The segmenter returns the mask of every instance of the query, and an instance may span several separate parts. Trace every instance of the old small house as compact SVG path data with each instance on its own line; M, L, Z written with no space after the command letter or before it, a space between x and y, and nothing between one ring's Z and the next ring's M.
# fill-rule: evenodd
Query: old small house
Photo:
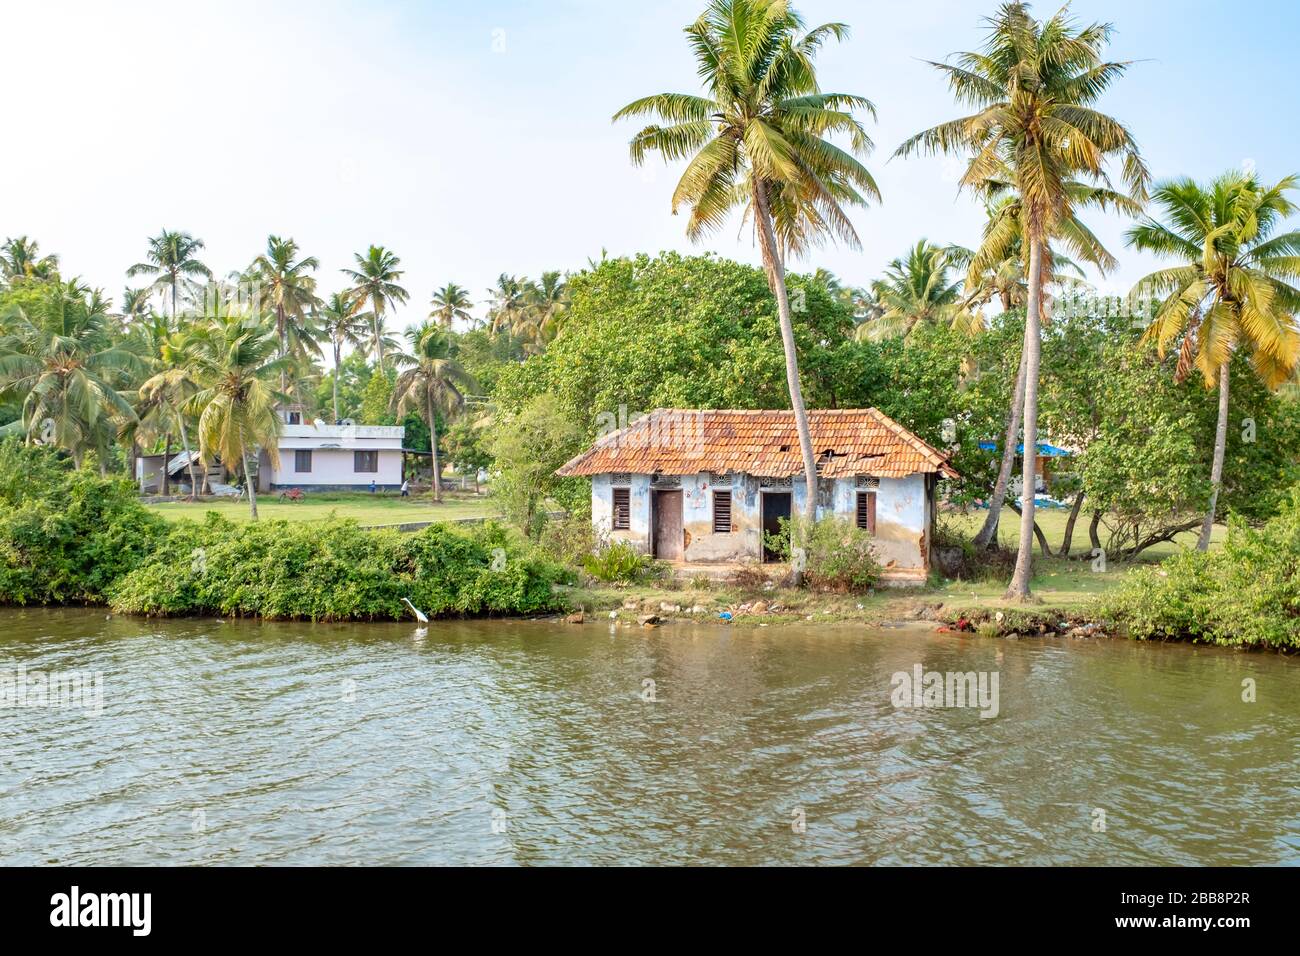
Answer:
M625 541L665 561L710 564L775 559L763 547L763 532L777 533L781 517L802 513L806 491L801 454L792 411L747 411L659 409L599 439L592 448L563 465L558 474L592 478L592 521L599 535ZM874 534L887 579L899 583L923 580L929 568L930 537L934 523L938 480L956 476L945 455L875 409L809 411L809 419L818 472L817 516L837 515Z

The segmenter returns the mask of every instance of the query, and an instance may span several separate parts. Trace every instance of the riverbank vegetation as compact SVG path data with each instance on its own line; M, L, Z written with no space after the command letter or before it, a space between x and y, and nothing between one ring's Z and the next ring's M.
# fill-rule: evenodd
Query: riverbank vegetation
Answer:
M218 279L199 237L171 228L148 240L117 305L25 235L0 249L0 432L50 454L10 462L33 476L3 504L1 600L14 603L113 600L124 610L304 616L396 616L399 584L438 613L530 613L562 606L541 584L585 578L595 607L614 601L607 586L677 589L651 560L610 549L591 532L589 483L555 476L555 469L598 437L655 407L763 409L802 408L875 407L949 455L960 477L945 482L930 595L967 594L984 609L1033 598L1070 610L1129 577L1170 597L1159 606L1111 605L1132 636L1294 644L1284 624L1243 597L1195 629L1182 617L1181 583L1251 567L1257 534L1285 543L1288 502L1300 481L1299 293L1300 233L1288 227L1297 180L1232 170L1207 182L1149 180L1128 127L1095 107L1104 88L1120 83L1128 65L1105 62L1110 26L1077 24L1065 10L1040 22L1019 2L997 8L986 50L940 67L957 101L980 111L919 133L894 153L945 152L963 160L962 185L988 212L978 235L896 236L898 255L879 277L848 281L817 268L795 269L823 240L857 241L849 212L882 198L864 165L871 101L817 88L814 53L849 34L838 22L808 30L788 5L757 0L712 3L688 32L709 81L703 95L663 93L630 103L618 115L653 120L631 137L631 158L687 162L672 203L688 212L688 235L699 238L738 212L755 231L763 266L672 252L604 256L532 279L502 271L481 305L453 281L431 295L427 315L400 331L394 315L411 297L395 250L367 245L328 288L318 260L282 232ZM407 474L431 493L422 503L309 496L306 502L261 502L263 519L310 519L312 527L236 528L258 517L257 502L134 504L128 487L139 454L190 450L247 484L289 404L311 419L405 426L405 447L428 455ZM412 542L479 565L497 528L370 538L340 518L382 524L498 514L510 528L508 564L524 575L515 583L475 577L420 593ZM828 599L824 588L854 592L841 609L876 602L862 542L838 540L785 607ZM1102 214L1132 218L1127 244L1167 260L1126 297L1100 296L1087 277L1110 275L1119 263L1087 222ZM230 587L192 577L185 536L215 559ZM442 494L444 467L488 488L486 504ZM1219 543L1230 517L1233 543L1198 559L1182 552ZM1040 442L1054 454L1035 498ZM194 462L183 480L191 492L205 484ZM344 573L338 554L356 559L356 582ZM386 567L397 585L370 577Z
M561 589L574 575L507 528L494 522L461 529L439 524L411 534L360 529L354 520L233 522L214 513L202 521L167 522L137 500L130 482L97 474L45 449L25 447L12 439L0 442L0 604L103 604L122 612L155 615L211 614L318 620L396 620L410 617L404 598L431 616L519 615L560 611L568 605Z

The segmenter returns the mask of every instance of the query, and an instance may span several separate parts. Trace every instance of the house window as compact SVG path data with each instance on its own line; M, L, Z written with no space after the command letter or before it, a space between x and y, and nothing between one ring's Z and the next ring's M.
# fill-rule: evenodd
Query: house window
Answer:
M612 530L630 530L630 488L613 488L613 503Z
M295 450L295 472L300 473L310 473L312 470L312 450Z
M728 491L715 491L713 497L713 533L730 533L732 529L732 493Z
M296 411L290 411L287 416L287 424L294 425L301 424L301 413Z
M354 451L354 472L359 473L377 473L378 469L378 454L377 450L370 450L366 451Z
M858 491L857 496L856 519L856 527L866 530L871 534L875 534L876 524L876 491Z

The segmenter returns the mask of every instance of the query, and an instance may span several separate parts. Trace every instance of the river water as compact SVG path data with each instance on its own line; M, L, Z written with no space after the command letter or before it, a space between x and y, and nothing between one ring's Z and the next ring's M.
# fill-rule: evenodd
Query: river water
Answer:
M121 864L1191 864L1300 863L1300 660L1272 655L1112 641L995 640L903 628L743 628L708 624L654 629L524 622L433 623L424 634L407 625L265 624L211 620L148 621L83 610L0 610L0 864ZM996 717L971 706L896 707L895 687L920 664L924 673L970 672L997 680ZM83 693L41 706L40 676L83 676Z

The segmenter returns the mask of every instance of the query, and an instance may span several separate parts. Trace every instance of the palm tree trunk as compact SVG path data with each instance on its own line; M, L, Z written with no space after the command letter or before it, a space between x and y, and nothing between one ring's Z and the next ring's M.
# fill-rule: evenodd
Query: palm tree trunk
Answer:
M807 413L801 391L796 346L793 334L791 311L785 281L784 267L778 252L765 185L756 175L754 181L755 218L759 226L762 256L771 287L777 299L780 326L785 359L787 382L803 461L806 485L804 520L809 526L816 520L817 477ZM797 567L794 575L797 584L802 578Z
M170 432L166 432L165 436L164 453L162 467L161 494L165 496L169 494L170 489L169 472L170 450Z
M426 402L430 435L433 477L432 484L435 501L441 501L441 490L440 463L437 446L438 438L432 398L426 392Z
M974 540L976 548L988 548L996 539L996 535L1016 452L1022 416L1026 370L1025 352L1023 348L1007 422L1002 458L996 483L989 501L989 512L981 529Z
M372 320L375 337L375 343L377 362L379 372L383 375L384 367L384 360L382 339L381 332L381 318L379 300L372 297Z
M257 521L258 517L255 482L248 466L248 459L246 451L242 454L242 461L244 472L245 484L249 497L251 513L251 520Z
M1220 364L1219 375L1219 395L1218 416L1211 477L1211 496L1207 513L1203 522L1197 545L1197 551L1206 551L1209 546L1217 510L1218 497L1220 492L1225 455L1228 423L1230 386L1229 371L1229 363L1226 359Z
M1031 601L1030 580L1032 573L1032 548L1034 540L1035 512L1034 501L1037 447L1038 386L1041 357L1040 315L1042 270L1042 229L1035 223L1029 227L1030 257L1028 299L1024 346L1025 368L1022 488L1022 497L1019 542L1016 566L1006 594L1007 599Z
M180 417L180 412L173 408L173 412L177 415L178 425L183 446L184 452L187 458L189 475L191 479L191 497L196 496L200 490L196 476L193 457L191 456L183 418Z
M284 359L287 350L284 309L282 302L276 305L277 331L279 343L279 358ZM280 373L280 392L285 394L287 382L287 369L281 368Z
M336 337L333 345L335 362L333 380L333 408L334 416L333 420L335 424L340 420L339 411L339 385L338 380L340 372L341 352L340 345Z

